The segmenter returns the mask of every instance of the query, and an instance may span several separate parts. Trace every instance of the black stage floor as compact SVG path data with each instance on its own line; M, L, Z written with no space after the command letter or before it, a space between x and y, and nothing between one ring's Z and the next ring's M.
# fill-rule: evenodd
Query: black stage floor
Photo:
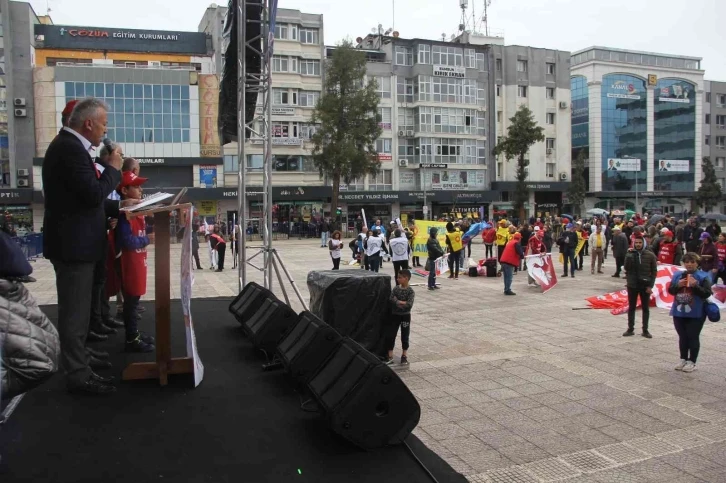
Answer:
M199 352L205 367L205 378L198 388L192 389L191 376L172 376L168 387L162 388L154 381L119 383L118 394L104 398L68 395L61 374L27 394L7 423L0 427L0 479L3 483L20 482L214 482L256 483L301 482L404 482L425 483L432 480L402 445L371 452L360 451L330 431L320 415L300 410L300 397L282 371L262 372L260 356L243 336L239 325L228 312L229 299L201 299L192 302ZM407 442L440 483L466 482L464 478L411 435ZM129 357L121 352L123 336L118 334L96 348L110 351L116 374L130 360L154 359L149 355ZM174 356L185 355L183 323L177 323L173 331ZM148 304L141 328L151 329L153 304ZM171 304L174 320L181 321L181 305L176 301ZM52 320L56 317L56 307L44 307Z

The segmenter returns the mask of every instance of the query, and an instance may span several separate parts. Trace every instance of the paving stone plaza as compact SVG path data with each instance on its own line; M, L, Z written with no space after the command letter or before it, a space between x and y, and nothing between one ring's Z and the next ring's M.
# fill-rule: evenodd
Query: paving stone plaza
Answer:
M393 365L420 401L423 416L414 433L472 482L719 482L726 481L726 335L724 324L706 322L697 371L689 374L673 371L678 358L676 333L667 311L651 308L650 340L640 337L620 337L627 325L625 316L614 316L604 310L572 310L586 306L585 298L624 288L624 280L613 279L614 260L607 258L603 275L589 275L589 259L574 279L564 278L546 295L527 285L526 274L516 274L513 289L517 297L504 297L502 278L440 279L442 290L428 292L424 277L413 277L416 299L412 316L409 366ZM307 301L308 293L305 281L308 271L333 268L327 251L315 239L279 241L274 244ZM223 274L209 270L206 253L199 253L205 270L195 271L194 298L231 297L238 293L237 273L228 259ZM46 259L33 262L37 282L28 285L40 305L56 303L54 272ZM179 245L172 245L172 298L179 298ZM154 300L153 247L149 253L149 292L143 299ZM483 259L483 244L474 244L472 258ZM197 319L194 324L230 323L225 321ZM261 281L261 275L250 267L250 280ZM381 272L393 275L392 263L386 263ZM398 362L401 343L393 354ZM296 311L303 307L293 300Z

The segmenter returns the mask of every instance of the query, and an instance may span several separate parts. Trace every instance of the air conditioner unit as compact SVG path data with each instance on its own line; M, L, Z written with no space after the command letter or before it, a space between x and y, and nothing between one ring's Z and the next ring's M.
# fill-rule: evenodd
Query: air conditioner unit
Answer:
M27 169L18 169L17 172L17 176L20 177L28 177L29 175L29 170Z
M27 179L18 179L17 183L18 187L28 187L29 185L29 180Z
M561 172L559 176L561 181L567 180L568 178L568 174L565 172Z
M14 109L14 113L15 117L26 117L27 115L27 113L26 109Z
M400 137L404 137L405 135L405 131L403 130L399 130L398 132L398 136Z
M406 159L399 159L398 162L399 167L407 167L408 165L408 160Z
M407 130L406 132L406 136L409 137L413 137L414 135L414 130Z
M25 107L26 105L26 99L24 98L14 98L14 106L19 107Z
M560 102L559 105L560 109L566 109L568 106L567 102Z
M554 151L552 148L548 148L547 150L546 148L546 154L549 155L553 154L553 150Z

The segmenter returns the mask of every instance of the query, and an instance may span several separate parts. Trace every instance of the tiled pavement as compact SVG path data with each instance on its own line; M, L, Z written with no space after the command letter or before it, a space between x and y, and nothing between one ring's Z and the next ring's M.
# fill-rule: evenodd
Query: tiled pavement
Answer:
M410 367L394 367L422 403L422 419L414 433L472 482L657 482L726 481L726 382L722 368L726 366L726 331L721 324L707 324L703 331L701 356L696 373L686 374L672 370L678 358L675 332L666 311L651 309L652 340L637 337L621 338L626 322L625 316L612 316L608 311L572 310L586 306L583 298L621 288L624 283L610 277L613 268L612 257L606 261L606 275L590 275L587 268L574 279L564 279L547 295L527 286L524 274L515 276L516 297L503 297L501 279L469 278L464 276L457 281L441 280L443 290L428 293L423 278L413 277L418 286L411 331ZM275 242L276 247L305 297L309 295L305 282L308 270L331 268L328 253L313 240ZM236 271L228 270L221 274L207 270L195 272L195 297L232 296L237 293ZM55 302L53 271L47 261L35 261L37 283L28 285L40 304ZM178 297L178 245L172 255L172 297ZM474 245L474 258L483 258L483 246ZM150 276L147 299L153 299L153 272ZM250 268L251 279L260 280L259 274ZM393 273L390 262L382 272ZM195 320L196 325L215 321ZM149 265L154 266L152 250Z

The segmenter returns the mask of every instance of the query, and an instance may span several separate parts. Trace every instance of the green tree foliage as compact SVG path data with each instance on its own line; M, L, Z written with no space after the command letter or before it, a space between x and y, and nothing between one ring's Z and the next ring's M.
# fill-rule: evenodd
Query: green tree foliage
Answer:
M569 202L573 207L574 211L579 215L586 196L585 169L585 162L586 160L585 149L580 149L577 157L572 164L572 179L568 191L568 196Z
M700 208L704 208L706 213L712 211L713 206L718 206L723 196L723 190L717 179L714 167L709 157L703 157L702 166L703 178L696 194L696 202Z
M537 124L532 113L527 106L522 105L511 119L506 136L500 139L493 151L494 156L504 155L507 161L517 159L516 175L517 185L515 193L514 204L515 209L519 211L519 220L525 220L524 205L529 199L529 191L526 186L527 168L529 161L525 158L531 146L538 142L544 141L544 129Z
M332 180L333 190L331 205L331 215L336 215L341 180L348 184L357 179L363 179L366 175L378 173L380 166L375 147L376 140L383 130L379 127L380 117L377 113L379 99L374 82L365 83L366 67L365 53L354 48L351 42L347 40L341 43L326 62L323 93L313 112L312 123L319 123L320 127L312 137L313 147L312 153L313 161L321 176Z

